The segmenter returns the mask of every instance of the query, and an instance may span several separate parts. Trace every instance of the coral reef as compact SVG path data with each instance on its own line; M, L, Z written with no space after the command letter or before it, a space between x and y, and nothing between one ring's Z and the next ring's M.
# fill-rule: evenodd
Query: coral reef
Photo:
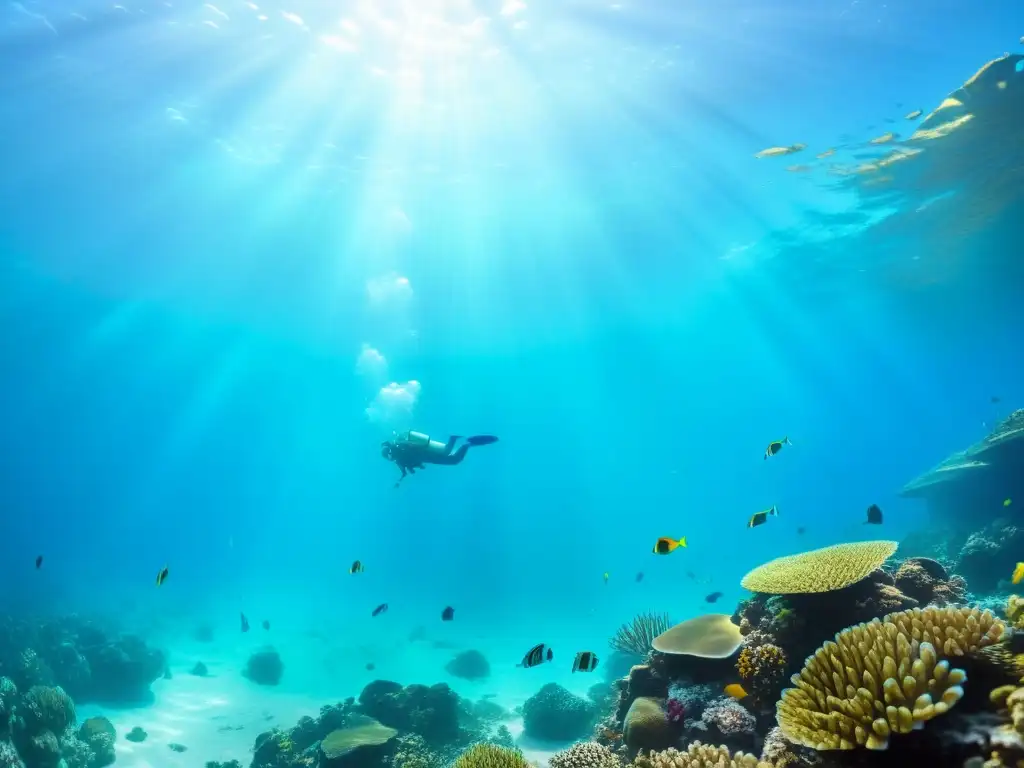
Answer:
M360 710L383 724L396 729L402 733L414 733L419 735L429 744L459 743L462 732L459 723L459 697L445 684L430 686L417 685L403 686L392 681L377 680L367 685L358 698Z
M809 659L803 671L792 679L797 687L785 690L778 706L778 720L785 736L793 742L820 750L857 748L884 749L892 733L907 733L954 706L963 695L964 670L951 668L946 658L959 656L1002 641L1006 626L987 612L963 609L914 609L846 629Z
M634 762L635 768L773 768L769 764L759 761L756 757L740 752L733 754L725 747L704 745L699 741L693 741L684 752L673 748L662 752L653 752L646 756L638 756Z
M266 648L251 654L243 672L244 676L258 684L271 686L278 685L283 674L284 665L277 651L272 648Z
M667 631L672 625L668 615L650 612L636 615L631 622L621 625L609 642L610 646L616 651L634 658L643 658L651 651L653 639Z
M526 701L522 707L525 733L529 736L543 740L561 742L577 740L583 737L592 726L596 717L596 711L590 702L571 693L563 687L555 683L548 683Z
M893 577L895 586L899 591L923 605L943 606L962 603L966 597L966 580L960 576L950 577L945 567L936 560L924 557L912 557L903 561L896 570Z
M382 762L388 753L388 745L396 737L398 732L366 716L353 717L346 727L330 731L320 742L320 768L339 768L350 765L355 766Z
M969 535L955 557L953 567L956 573L963 577L974 593L991 593L998 590L1000 582L1008 579L1024 548L1024 526L1016 525L1012 519L999 518Z
M756 703L761 704L775 701L779 695L786 676L787 657L782 648L775 644L761 641L761 636L755 636L752 641L742 648L736 663L736 668L745 688Z
M730 616L726 614L706 614L683 622L658 635L652 642L652 649L663 654L692 656L704 659L719 659L731 657L737 650L742 642L742 635L738 626L733 623Z
M593 742L579 742L568 749L555 754L548 760L550 768L620 768L619 758L610 750L606 747Z
M756 734L757 721L755 716L734 699L723 697L710 702L701 714L699 730L716 743L733 748L744 748L748 749L756 747L758 740Z
M453 763L452 768L531 768L519 750L504 748L493 744L481 743L471 747L461 754Z
M743 587L753 592L785 595L832 592L857 583L879 568L897 549L899 543L890 541L870 541L836 545L775 559L752 570L740 581Z
M633 701L624 719L623 730L625 744L634 754L639 751L662 750L672 746L679 736L678 724L670 722L666 711L659 700L651 697L638 697Z
M446 665L445 670L454 677L470 680L477 680L484 679L490 676L490 665L482 653L476 650L468 650L458 654Z

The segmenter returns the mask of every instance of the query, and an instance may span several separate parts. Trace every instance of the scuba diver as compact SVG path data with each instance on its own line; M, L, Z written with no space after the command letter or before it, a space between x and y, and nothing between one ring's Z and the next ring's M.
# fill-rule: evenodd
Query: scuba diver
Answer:
M396 489L407 474L415 474L415 469L424 469L426 464L453 465L461 463L470 447L486 445L497 442L498 438L490 435L473 436L465 439L465 443L455 450L455 445L461 436L455 435L451 436L446 443L433 440L426 434L412 431L400 435L395 434L392 440L382 442L382 457L395 463L401 470L401 476L395 484Z

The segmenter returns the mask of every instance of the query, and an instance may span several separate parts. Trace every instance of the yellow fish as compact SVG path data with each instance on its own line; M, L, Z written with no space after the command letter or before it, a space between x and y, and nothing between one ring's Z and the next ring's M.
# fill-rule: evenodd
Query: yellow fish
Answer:
M1011 579L1012 584L1015 585L1019 584L1024 578L1024 562L1018 562L1013 572Z
M687 547L687 542L685 537L676 540L666 537L661 537L656 542L652 551L656 554L665 555L670 553L679 547Z
M1004 500L1003 505L1005 507L1009 507L1012 503L1012 499L1008 498Z
M743 686L737 683L726 685L723 692L736 700L741 700L748 695Z
M610 573L606 572L603 575L603 579L605 584L607 584L609 580L609 574Z

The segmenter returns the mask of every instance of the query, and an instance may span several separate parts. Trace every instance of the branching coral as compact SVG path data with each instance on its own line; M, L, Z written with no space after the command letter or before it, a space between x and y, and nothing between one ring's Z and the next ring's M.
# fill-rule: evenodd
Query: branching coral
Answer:
M787 661L786 653L778 646L771 643L763 643L755 646L746 645L741 651L736 664L736 668L749 693L758 701L772 701L777 695L777 689L784 680Z
M638 615L630 622L622 625L610 641L610 645L615 650L641 657L645 656L651 649L651 644L654 638L668 630L672 625L667 614L657 614L652 612Z
M954 706L962 696L966 673L959 669L951 669L946 657L961 656L1001 641L1007 628L988 611L949 609L912 609L843 630L808 659L802 672L791 679L796 687L784 691L776 714L784 735L793 742L820 750L857 748L884 749L891 733L907 733Z
M740 752L731 755L727 748L704 745L698 741L693 741L683 753L673 748L662 752L652 752L646 756L638 756L634 762L635 768L771 768L770 764L759 761L756 757Z
M620 759L606 747L593 742L580 742L567 749L552 756L548 761L550 768L620 768Z
M479 743L466 750L454 761L452 768L529 768L529 765L519 750L506 748L486 743Z

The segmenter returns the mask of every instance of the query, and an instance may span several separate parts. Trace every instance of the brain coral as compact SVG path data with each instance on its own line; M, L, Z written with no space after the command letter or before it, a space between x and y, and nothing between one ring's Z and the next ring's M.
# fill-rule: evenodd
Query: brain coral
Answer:
M831 592L851 585L862 580L879 567L896 551L899 543L890 541L872 541L836 545L776 559L760 566L749 572L742 580L742 586L751 591L769 594L791 594Z
M792 742L820 750L853 749L860 745L873 749L885 749L891 733L907 733L954 706L963 694L964 671L951 668L943 657L959 656L999 642L1006 632L1006 626L989 612L973 609L910 609L843 630L810 657L801 673L791 678L796 687L785 690L777 708L777 719L784 735Z
M606 747L593 742L580 742L567 749L552 756L548 761L550 768L619 768L620 764L619 759Z
M759 761L756 757L739 752L732 756L726 747L705 745L698 741L693 741L684 753L672 748L658 753L652 752L647 756L639 756L633 764L638 768L771 768L770 764Z
M651 644L654 650L665 654L688 655L704 658L727 658L732 656L741 645L743 638L737 625L733 624L728 614L706 614L683 622L654 638Z
M675 733L668 720L667 715L658 699L650 697L639 697L632 704L626 714L623 725L623 731L626 744L631 750L660 750L671 746L675 739Z

